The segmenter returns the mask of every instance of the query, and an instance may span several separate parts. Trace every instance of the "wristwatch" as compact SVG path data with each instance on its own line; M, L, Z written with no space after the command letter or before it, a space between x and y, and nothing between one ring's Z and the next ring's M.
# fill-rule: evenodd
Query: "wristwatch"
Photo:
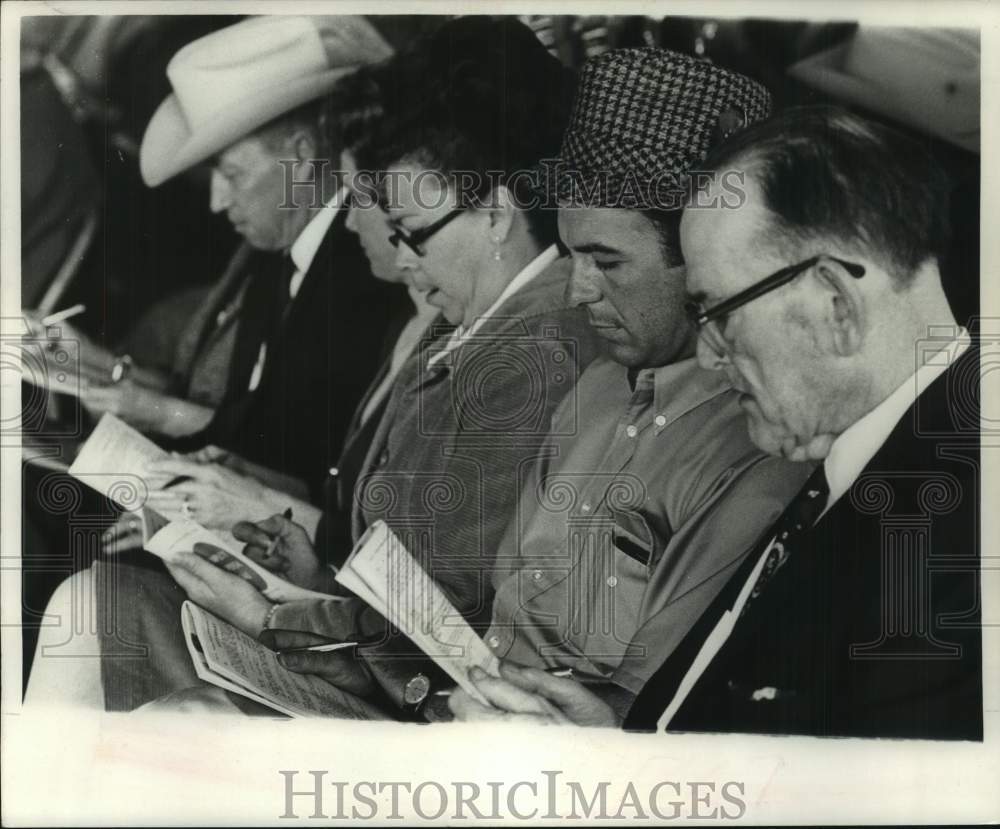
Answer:
M430 692L431 684L429 679L426 675L419 673L410 679L406 684L403 691L403 709L409 713L416 714L425 702Z

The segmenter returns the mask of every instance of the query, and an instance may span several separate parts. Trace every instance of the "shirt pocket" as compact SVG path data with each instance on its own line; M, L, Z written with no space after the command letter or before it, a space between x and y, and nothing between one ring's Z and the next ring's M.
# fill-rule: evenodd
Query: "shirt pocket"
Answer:
M613 510L612 544L616 551L627 557L637 564L648 574L652 572L662 555L666 546L666 539L661 538L654 530L644 515L638 511L624 510Z

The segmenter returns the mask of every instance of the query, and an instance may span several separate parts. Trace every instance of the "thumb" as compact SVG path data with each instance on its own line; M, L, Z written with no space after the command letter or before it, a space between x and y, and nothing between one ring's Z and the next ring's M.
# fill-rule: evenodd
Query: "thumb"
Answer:
M295 525L291 520L280 514L275 514L262 521L255 522L256 527L263 531L273 538L274 537L284 538L288 536Z

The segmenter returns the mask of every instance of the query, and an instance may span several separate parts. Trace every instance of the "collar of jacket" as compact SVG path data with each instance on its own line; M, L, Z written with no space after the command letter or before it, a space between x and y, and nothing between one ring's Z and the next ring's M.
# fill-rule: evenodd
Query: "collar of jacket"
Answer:
M432 365L427 365L430 357L445 348L450 338L450 332L441 332L438 337L425 339L419 346L418 369L408 386L411 390L446 377L454 366L457 354L468 354L469 349L484 345L486 339L493 348L505 341L523 340L533 335L526 321L530 318L567 310L565 292L572 266L569 257L559 257L530 282L510 296L479 328L474 336L461 344ZM560 331L552 330L552 337L560 337ZM435 322L431 327L433 333L439 333Z

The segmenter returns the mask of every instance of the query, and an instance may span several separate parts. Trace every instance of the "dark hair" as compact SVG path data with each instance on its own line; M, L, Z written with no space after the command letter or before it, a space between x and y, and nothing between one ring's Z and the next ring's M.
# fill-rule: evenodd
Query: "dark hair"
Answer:
M385 64L362 67L340 79L322 103L322 122L331 146L341 151L346 150L357 156L384 113L384 91L388 78Z
M461 195L471 204L482 203L496 184L510 186L519 205L536 200L529 174L541 159L556 155L573 98L573 74L549 54L530 28L515 19L476 16L451 20L388 63L381 77L384 112L361 147L357 157L360 168L379 172L396 163L410 161L453 179L461 172L471 173L471 182L462 181ZM544 245L557 239L556 210L527 210L532 235Z
M680 242L680 224L683 211L679 209L657 209L653 208L640 211L657 231L667 267L675 267L683 264Z
M324 99L313 99L275 118L256 130L253 134L261 140L270 150L280 150L287 139L297 131L304 130L311 135L316 146L316 159L332 159L335 148L325 122L327 116Z
M833 106L791 108L738 134L715 149L704 162L705 169L719 173L737 166L745 168L762 189L765 207L776 216L769 241L779 246L804 245L827 237L864 252L884 265L899 285L906 284L918 267L929 259L940 260L948 248L950 234L948 216L949 180L923 144L890 128Z

